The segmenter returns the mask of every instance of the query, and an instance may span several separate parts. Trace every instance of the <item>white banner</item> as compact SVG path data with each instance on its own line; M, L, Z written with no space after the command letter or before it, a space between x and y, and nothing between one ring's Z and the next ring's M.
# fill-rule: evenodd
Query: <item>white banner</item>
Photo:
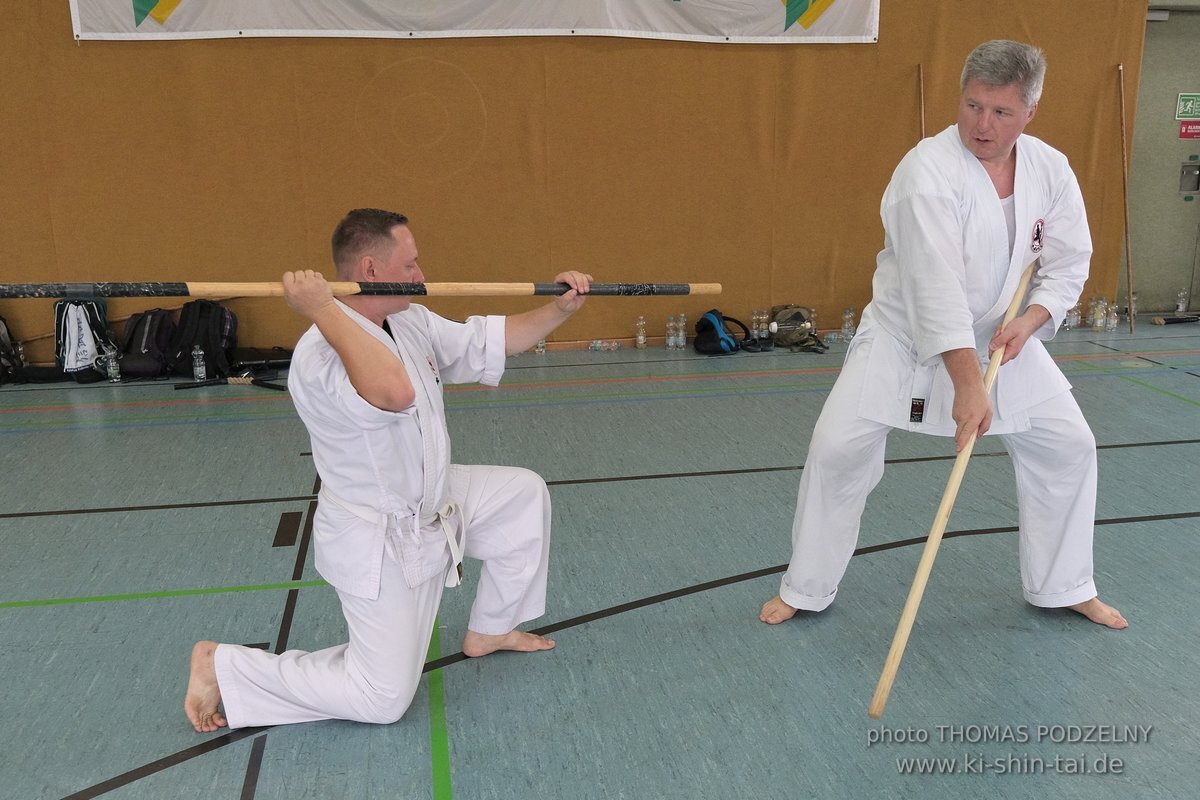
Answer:
M149 0L69 0L76 39L180 39L256 37L339 37L404 38L553 35L617 36L719 42L766 43L854 43L878 41L879 0L605 0L428 0L424 2L391 2L384 0Z

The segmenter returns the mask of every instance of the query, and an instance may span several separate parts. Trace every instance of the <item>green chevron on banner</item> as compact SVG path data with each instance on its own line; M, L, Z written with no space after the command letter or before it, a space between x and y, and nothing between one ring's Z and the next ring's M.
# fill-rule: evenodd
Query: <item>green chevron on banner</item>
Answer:
M158 0L133 0L133 9L134 13L135 27L140 25L158 3ZM789 14L790 12L790 1L789 3Z
M808 9L811 4L811 0L787 0L786 5L786 10L785 31L791 28L795 23Z

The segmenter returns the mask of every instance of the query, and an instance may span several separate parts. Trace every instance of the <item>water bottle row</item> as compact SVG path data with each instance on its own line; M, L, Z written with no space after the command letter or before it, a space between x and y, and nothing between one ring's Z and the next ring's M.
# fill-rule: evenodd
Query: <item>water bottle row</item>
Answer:
M1117 330L1122 315L1115 302L1110 303L1105 296L1097 297L1093 296L1085 305L1077 304L1068 311L1062 324L1064 330L1087 328L1097 332L1113 332ZM1125 313L1136 317L1137 309L1137 292L1131 295L1130 303Z
M685 350L688 342L687 314L667 315L665 322L664 347L669 350ZM770 311L763 309L756 309L751 312L749 331L750 338L763 339L771 337L775 332ZM841 341L848 343L852 340L856 332L856 311L852 306L843 311L841 330L827 335L827 341L837 341L840 335ZM646 349L648 342L648 324L644 315L639 315L635 322L634 348L639 349ZM596 338L589 345L589 350L597 351L606 350L616 350L621 347L616 340L609 342ZM546 350L546 340L541 340L535 345L534 352L538 354L544 354ZM818 331L815 312L808 316L814 332Z
M108 344L104 344L102 353L97 360L103 364L108 382L116 383L121 381L120 362L120 352ZM192 350L193 378L194 382L201 382L207 379L205 355L203 350L199 345L195 345Z

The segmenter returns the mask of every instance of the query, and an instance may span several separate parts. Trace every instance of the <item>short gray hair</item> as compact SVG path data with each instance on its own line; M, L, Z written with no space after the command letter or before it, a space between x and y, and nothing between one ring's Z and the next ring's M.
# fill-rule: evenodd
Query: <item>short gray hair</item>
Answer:
M975 48L966 59L960 82L960 89L965 89L968 82L973 79L991 87L1016 86L1026 107L1033 107L1040 100L1046 68L1046 59L1043 50L1032 45L1008 40L993 40L984 43Z

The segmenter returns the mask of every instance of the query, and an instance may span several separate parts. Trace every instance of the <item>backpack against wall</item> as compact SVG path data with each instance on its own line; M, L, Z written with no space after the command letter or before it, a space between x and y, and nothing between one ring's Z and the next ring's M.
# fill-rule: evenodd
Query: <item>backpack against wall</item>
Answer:
M107 324L107 304L101 299L85 300L60 300L55 304L56 366L78 383L90 383L105 380L106 368L103 358L106 349L116 350L116 344Z
M735 333L730 330L728 323L733 323L742 329L742 340L749 336L749 331L746 325L737 319L723 316L718 310L712 309L700 317L695 324L696 335L693 342L696 352L707 355L722 355L735 353L740 350L740 341Z
M769 319L777 326L773 336L776 346L789 348L794 352L806 352L825 353L828 348L820 338L811 320L813 313L811 308L792 304L772 306Z
M156 378L166 376L171 372L166 358L176 326L170 311L156 308L134 314L126 322L120 353L120 371L123 376Z
M231 373L230 355L237 342L237 319L233 312L217 303L202 299L188 302L182 307L179 320L168 348L167 361L173 374L188 377L193 376L192 349L198 345L203 351L207 378L229 377Z
M15 381L25 365L16 350L16 344L3 317L0 317L0 384Z

